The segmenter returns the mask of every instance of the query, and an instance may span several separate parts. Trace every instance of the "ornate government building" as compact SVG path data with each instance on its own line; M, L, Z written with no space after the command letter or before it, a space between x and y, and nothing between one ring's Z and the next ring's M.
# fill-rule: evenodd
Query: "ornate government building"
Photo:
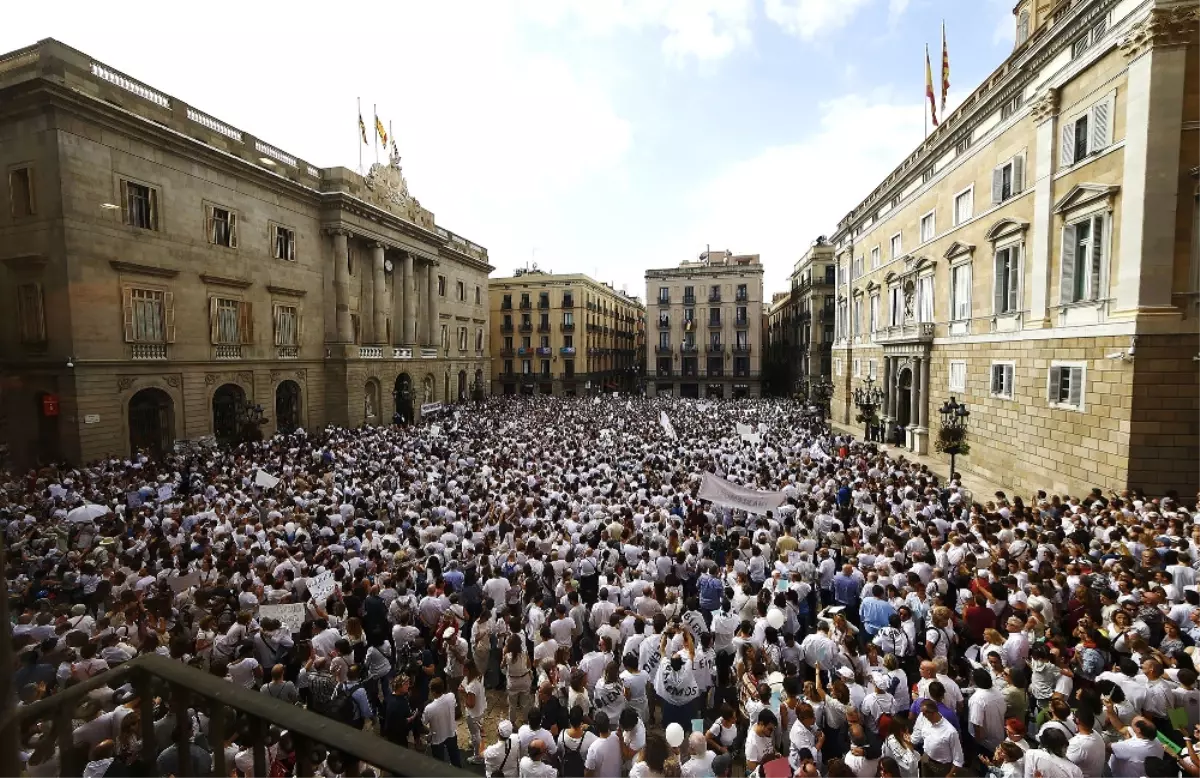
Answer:
M364 176L340 167L322 169L56 41L47 40L0 57L0 268L0 357L5 439L18 463L165 451L181 440L233 438L247 424L265 418L263 433L335 425L389 424L396 413L410 421L436 403L461 402L488 383L488 251L442 227L409 192L397 156Z
M968 452L958 463L1023 493L1042 487L1078 495L1093 487L1196 493L1200 468L1198 356L1200 349L1200 233L1197 174L1200 157L1200 8L1195 0L1022 0L1014 6L1016 49L926 140L841 221L832 239L836 258L836 341L832 347L835 419L855 423L854 391L870 382L883 389L883 416L907 449L928 454L938 449L939 409L951 396L969 405Z

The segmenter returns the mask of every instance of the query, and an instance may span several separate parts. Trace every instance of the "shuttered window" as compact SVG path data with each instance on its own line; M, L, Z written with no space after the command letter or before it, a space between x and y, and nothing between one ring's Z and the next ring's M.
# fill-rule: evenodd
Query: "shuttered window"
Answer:
M274 258L291 261L295 261L296 235L295 230L279 225L272 224L271 228L272 232L272 249Z
M142 183L126 180L120 180L120 189L122 201L121 205L124 223L141 229L158 230L158 192L156 188Z
M296 346L300 345L299 318L298 310L295 306L278 305L274 306L274 337L276 346Z
M952 392L966 392L967 362L962 360L957 360L949 362L949 377L948 390Z
M1012 158L993 170L992 189L992 204L999 204L1004 202L1023 191L1025 159L1023 154Z
M125 341L131 343L173 343L175 339L173 293L167 291L126 286L123 290L123 306L125 325L124 329Z
M20 340L24 344L43 344L46 340L46 333L42 286L38 283L25 283L18 286L17 291L17 312Z
M210 340L213 345L240 345L253 343L253 329L252 306L251 302L215 297L210 297Z
M1010 246L996 251L994 263L994 313L998 315L1015 313L1019 310L1018 301L1020 266L1020 246Z
M1082 114L1068 121L1063 121L1060 151L1060 167L1070 167L1087 157L1098 153L1112 144L1113 140L1112 129L1115 106L1115 92L1111 92L1101 100L1090 107Z
M951 288L953 320L958 321L963 321L971 318L971 264L964 263L951 268L952 284Z
M1060 303L1066 304L1101 299L1101 279L1107 253L1106 226L1106 214L1100 213L1064 226L1060 274Z
M1048 379L1048 392L1047 401L1053 406L1079 410L1083 410L1083 397L1086 369L1082 365L1060 364L1055 363L1050 367Z
M925 276L918 279L917 292L917 321L929 323L934 322L934 278L930 276Z
M899 326L903 320L903 311L902 292L899 286L892 286L889 290L889 326Z
M238 248L238 216L236 212L225 207L213 205L206 205L206 232L209 243L229 248Z
M972 218L973 214L973 189L969 189L955 196L954 205L954 222L955 226L961 225Z

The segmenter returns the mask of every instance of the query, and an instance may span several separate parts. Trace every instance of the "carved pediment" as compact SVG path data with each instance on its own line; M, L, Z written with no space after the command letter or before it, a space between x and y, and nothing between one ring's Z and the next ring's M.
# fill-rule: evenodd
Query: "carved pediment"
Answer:
M969 244L957 241L954 241L947 249L944 253L943 257L948 260L960 257L964 255L971 255L976 247L972 244Z
M1065 213L1094 203L1098 201L1106 201L1110 211L1113 205L1112 201L1120 190L1120 186L1089 183L1082 183L1077 185L1055 203L1054 209L1055 213Z
M1010 217L1006 217L999 220L991 226L985 235L986 239L990 242L995 242L1003 238L1019 233L1023 233L1028 230L1029 226L1028 222Z
M881 288L880 284L873 280L867 285L866 290L868 292L875 292Z

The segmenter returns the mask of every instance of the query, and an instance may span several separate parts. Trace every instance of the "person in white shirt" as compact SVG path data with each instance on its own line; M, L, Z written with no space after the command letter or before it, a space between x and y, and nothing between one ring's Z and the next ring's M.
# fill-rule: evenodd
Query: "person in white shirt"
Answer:
M445 682L440 678L435 678L430 682L429 691L431 697L422 714L422 720L428 731L428 739L432 756L440 761L447 762L461 768L461 758L458 746L456 720L456 704L455 695L445 693Z
M511 722L506 719L499 722L497 729L498 738L497 742L490 745L484 750L484 762L486 775L490 778L499 774L507 778L517 778L519 771L519 766L522 753L519 739L513 732Z
M1081 768L1066 757L1068 742L1066 737L1060 730L1048 730L1040 743L1040 747L1026 751L1024 759L1024 774L1025 778L1078 778L1084 778L1084 773ZM1101 773L1089 774L1086 778L1099 778Z
M751 774L766 755L774 752L774 734L778 721L774 713L767 708L759 712L757 720L748 730L745 741L746 772Z
M1003 694L994 688L991 674L985 669L975 669L972 674L972 680L977 690L967 699L969 732L986 752L993 752L1005 737L1005 720L1006 702Z
M526 754L520 761L519 778L556 778L558 773L556 769L542 760L546 753L547 747L545 742L539 738L530 741Z
M921 705L921 715L914 727L912 741L914 745L923 747L924 757L923 763L930 761L936 764L924 766L921 773L940 776L953 776L964 764L964 756L958 732L939 712L937 703L931 699L925 699Z
M594 717L592 730L597 737L588 748L584 763L587 774L593 778L619 778L622 774L622 755L620 739L611 733L610 721L607 715L601 711Z
M1109 768L1114 778L1138 778L1145 775L1145 760L1152 757L1162 758L1165 752L1163 747L1157 740L1157 729L1153 723L1145 717L1137 716L1129 726L1122 725L1112 705L1109 701L1106 705L1106 713L1110 726L1122 734L1125 739L1112 744Z
M1066 757L1072 762L1077 765L1085 776L1102 776L1106 763L1106 752L1104 739L1093 729L1095 722L1094 716L1090 710L1079 709L1073 714L1078 731L1068 742Z
M693 732L688 737L686 750L689 756L687 760L681 767L681 773L684 778L711 778L714 774L712 770L712 761L717 755L707 748L707 741L703 732Z

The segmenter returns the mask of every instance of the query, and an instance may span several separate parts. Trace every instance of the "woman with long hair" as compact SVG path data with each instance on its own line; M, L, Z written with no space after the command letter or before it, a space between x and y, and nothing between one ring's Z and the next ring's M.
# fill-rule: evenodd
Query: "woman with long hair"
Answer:
M531 688L532 683L530 659L525 649L523 635L518 633L510 635L502 657L501 664L507 680L508 721L523 721L533 703Z

